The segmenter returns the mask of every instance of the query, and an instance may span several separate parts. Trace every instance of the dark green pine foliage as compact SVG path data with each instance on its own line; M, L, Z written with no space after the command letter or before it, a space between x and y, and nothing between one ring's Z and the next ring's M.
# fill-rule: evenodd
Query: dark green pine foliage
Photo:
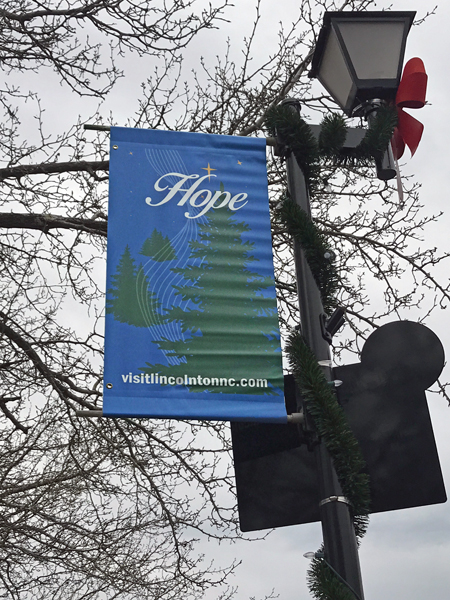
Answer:
M345 120L342 115L336 113L332 113L325 116L321 123L321 130L319 136L319 149L321 157L330 158L335 158L341 152L347 137L347 128Z
M395 129L398 120L396 108L389 106L383 106L378 109L375 117L371 121L364 137L357 147L345 149L344 145L347 133L347 128L345 120L341 115L333 114L325 116L321 124L321 132L319 138L319 151L321 157L332 160L336 165L344 165L348 164L362 166L372 164L374 160L381 160Z
M396 108L391 106L383 106L378 109L375 117L371 122L362 141L354 148L344 147L347 131L346 121L342 116L335 114L326 116L321 123L321 131L318 142L315 138L309 126L296 111L292 111L288 106L278 105L269 110L266 117L266 126L270 135L276 137L280 144L293 153L304 175L311 196L317 195L322 186L320 172L323 161L330 161L336 165L345 165L368 166L381 159L392 136L398 120Z
M155 321L155 312L160 306L154 293L148 291L148 280L142 271L141 267L137 268L127 245L117 267L116 272L111 278L112 286L107 292L106 313L112 314L117 321L138 327L147 327L152 325ZM162 316L158 315L160 321Z
M156 261L161 262L170 261L178 258L169 238L165 236L155 228L150 237L146 239L140 251L140 254L151 258Z
M290 337L286 348L292 372L307 407L308 413L312 418L317 432L330 453L344 496L349 499L355 530L356 537L362 538L367 530L370 507L370 493L368 476L364 471L366 465L357 441L348 424L344 411L338 402L333 390L328 384L314 354L299 333L295 332Z
M288 149L292 151L304 175L310 194L314 194L320 179L320 159L319 146L309 126L300 116L298 112L294 111L287 106L279 105L268 110L266 118L266 126L270 135L277 138Z
M148 365L144 372L158 372L163 375L220 378L265 378L277 387L281 387L281 353L277 352L279 345L278 321L273 298L266 298L263 293L274 282L269 278L265 278L250 270L249 265L255 260L251 255L253 243L242 240L242 236L250 228L244 223L237 223L227 208L209 212L207 223L199 226L198 241L191 242L191 259L202 259L201 265L172 270L183 275L186 285L176 286L176 290L184 302L190 300L193 304L190 309L174 307L165 314L167 321L179 323L187 339L174 341L163 339L155 343L170 357L175 357L182 361L180 365ZM247 387L207 386L195 385L189 389L197 392L207 389L213 392L236 393L273 394L271 387Z
M307 581L310 592L315 600L357 600L357 596L351 590L348 586L344 584L330 568L323 558L316 558L311 561L311 566L307 574Z
M396 127L398 122L397 108L389 106L383 106L377 111L376 116L370 124L366 134L362 141L354 150L354 157L355 161L361 161L373 159L377 160L381 160Z
M337 305L336 296L339 286L339 277L333 262L326 256L330 254L330 246L325 235L320 231L312 220L303 209L294 202L289 196L285 196L282 200L276 214L277 218L284 224L288 232L300 245L304 251L307 261L320 292L323 306L326 313L331 314Z

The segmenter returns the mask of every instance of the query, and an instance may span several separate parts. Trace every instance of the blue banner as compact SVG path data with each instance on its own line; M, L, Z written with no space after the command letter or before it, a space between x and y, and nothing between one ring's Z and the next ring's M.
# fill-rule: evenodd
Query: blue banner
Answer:
M111 128L110 187L108 221L107 283L103 415L108 416L134 416L145 417L286 422L280 340L274 283L265 151L265 140L242 137L120 128Z

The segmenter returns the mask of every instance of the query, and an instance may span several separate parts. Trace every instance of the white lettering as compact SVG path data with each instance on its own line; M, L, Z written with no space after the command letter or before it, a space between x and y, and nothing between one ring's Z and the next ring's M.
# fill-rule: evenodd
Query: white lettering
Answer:
M235 207L235 204L243 202L248 196L249 195L245 193L241 193L234 196L231 199L229 203L229 208L234 211L237 211L248 203L248 201L247 201L243 204L241 206Z
M156 203L152 203L151 198L147 197L145 201L148 205L153 206L160 206L166 203L173 198L175 194L179 191L185 191L186 193L190 190L185 190L181 189L183 184L189 179L196 179L200 176L196 174L189 175L185 175L177 173L169 173L164 175L157 180L154 185L154 189L157 191L164 191L168 189L170 190L166 195L160 202ZM160 187L160 182L165 178L170 176L178 177L182 178L174 186L169 189L167 185L164 187ZM197 186L198 184L201 182L197 182Z
M238 193L233 196L230 192L222 190L213 192L207 189L198 189L203 182L207 180L210 182L212 177L216 178L218 175L210 174L201 176L198 174L187 175L175 172L170 172L160 177L154 184L154 189L158 192L167 192L161 200L153 201L151 197L145 197L145 203L150 206L157 207L167 203L179 192L183 194L176 206L185 206L189 200L189 205L195 208L201 208L197 215L191 215L188 210L184 214L185 218L196 219L206 214L212 209L219 209L228 206L230 210L235 211L239 210L245 206L248 202L248 193ZM169 177L178 178L178 180L171 188L164 180ZM194 179L196 182L186 183Z
M222 378L198 376L192 377L186 374L183 376L170 376L160 375L157 373L133 375L131 371L127 374L120 374L124 383L172 385L201 386L210 386L215 387L222 386L260 388L268 388L268 379L243 378L239 380L232 378Z
M209 197L203 203L196 206L204 206L203 210L195 216L190 216L188 212L185 213L185 217L190 218L197 218L205 214L212 208L221 208L225 207L228 203L231 197L230 192L226 192L216 191L211 199L211 192L209 192ZM222 196L225 199L217 205L215 204L218 199L219 201ZM192 198L190 204L194 206L192 203Z
M183 206L187 201L193 193L199 186L203 181L209 177L210 176L206 175L200 178L187 190L181 190L186 192L185 193L182 199L178 202L178 206ZM197 178L200 176L196 175L192 175L188 177L191 178ZM211 177L216 177L215 175L211 175ZM198 192L198 194L199 194L203 192Z

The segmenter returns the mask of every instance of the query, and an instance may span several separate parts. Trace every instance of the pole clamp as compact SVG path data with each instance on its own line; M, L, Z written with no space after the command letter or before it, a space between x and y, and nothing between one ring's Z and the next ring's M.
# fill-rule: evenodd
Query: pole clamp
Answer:
M300 413L293 413L288 415L287 418L287 422L293 424L291 423L298 424L303 424L305 419L304 417L304 413L302 412L298 412Z
M324 499L319 502L319 507L320 507L328 503L335 502L341 502L350 505L349 501L346 497L342 496L331 496L329 497Z

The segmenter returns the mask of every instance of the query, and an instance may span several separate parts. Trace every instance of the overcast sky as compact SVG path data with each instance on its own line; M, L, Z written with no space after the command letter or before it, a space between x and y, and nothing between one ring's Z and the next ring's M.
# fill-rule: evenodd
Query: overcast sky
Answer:
M362 543L360 554L366 600L425 600L447 600L450 586L450 509L448 504L373 515L367 535ZM423 140L414 158L405 153L403 173L413 173L422 184L421 199L431 212L448 209L447 183L449 170L447 145L450 138L448 106L450 83L448 62L450 54L450 6L443 1L436 14L419 27L412 27L407 44L406 59L416 56L423 58L429 77L428 106L413 114L426 125ZM223 545L218 549L211 543L205 544L203 550L210 556L216 556L218 561L228 562L233 556L242 559L242 564L232 582L240 587L238 598L242 600L255 596L259 600L274 589L282 600L309 598L305 578L308 561L301 555L319 547L321 542L320 525L314 524L279 529L264 540L248 544ZM134 110L142 72L137 66L129 69L127 79L118 85L103 109L106 116L111 109L115 122L124 126L130 111ZM450 491L450 410L442 398L431 394L429 401L444 477ZM85 116L94 110L95 102L75 101L67 106L67 90L55 85L47 99L47 111L53 110L52 121L56 131L76 122L78 112ZM296 14L297 1L291 0L263 0L262 9L267 35L258 41L261 49L273 39L272 21L282 19L288 24ZM236 7L227 13L233 24L223 26L219 37L236 36L247 31L253 14L253 1L235 0ZM429 232L426 242L448 251L450 220L448 214ZM441 311L430 318L429 325L439 336L450 355L450 333L448 312ZM393 0L392 10L417 10L420 16L434 7L434 1L418 0L415 5L403 0ZM207 46L193 48L190 55L194 57ZM442 270L441 277L448 279L448 272ZM220 51L214 47L212 51L216 54Z

